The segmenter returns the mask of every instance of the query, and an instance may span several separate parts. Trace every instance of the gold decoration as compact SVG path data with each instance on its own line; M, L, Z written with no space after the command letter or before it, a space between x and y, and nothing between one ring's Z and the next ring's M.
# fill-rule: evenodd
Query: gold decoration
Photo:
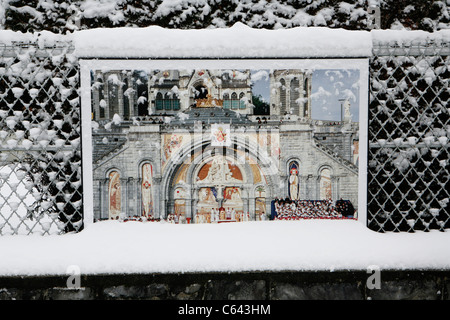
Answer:
M213 97L209 94L208 94L206 99L196 99L196 106L202 108L223 107L223 100L212 98Z

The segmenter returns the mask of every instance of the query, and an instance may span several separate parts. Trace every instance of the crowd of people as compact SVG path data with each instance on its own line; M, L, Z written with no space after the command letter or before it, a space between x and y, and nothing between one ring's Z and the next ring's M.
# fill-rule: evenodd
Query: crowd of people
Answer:
M341 219L345 218L350 219L355 218L355 210L352 204L349 200L338 200L333 204L333 200L292 200L288 198L284 199L275 198L272 202L272 207L270 220L289 220L312 219ZM249 214L236 213L234 209L226 208L219 208L221 209L212 210L210 214L196 214L194 221L191 222L191 218L187 218L183 215L168 214L166 222L175 224L198 223L210 223L228 221L234 221L238 222L251 220ZM160 219L156 219L152 216L148 217L141 216L125 217L122 221L160 221ZM119 220L118 217L113 219Z
M271 220L286 220L309 219L319 218L324 219L332 219L353 218L354 211L350 212L353 207L349 201L340 200L336 202L335 206L331 200L292 200L287 198L285 199L274 199L272 207L272 215Z

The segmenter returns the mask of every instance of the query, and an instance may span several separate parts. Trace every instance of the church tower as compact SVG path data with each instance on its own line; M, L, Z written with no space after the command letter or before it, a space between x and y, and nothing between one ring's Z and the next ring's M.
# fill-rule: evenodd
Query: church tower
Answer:
M270 90L271 94L270 105L270 115L278 115L282 117L288 115L294 115L300 118L311 118L311 84L312 72L303 72L300 70L288 70L276 70L271 74L270 83Z

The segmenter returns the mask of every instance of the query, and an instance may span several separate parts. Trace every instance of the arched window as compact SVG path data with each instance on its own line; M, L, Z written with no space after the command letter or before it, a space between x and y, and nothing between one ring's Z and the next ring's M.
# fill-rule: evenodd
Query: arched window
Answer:
M289 196L291 200L299 200L299 165L297 161L291 161L289 165L289 175L288 179L289 191Z
M99 111L98 117L101 119L105 118L105 112L106 104L104 92L104 84L103 79L101 74L98 74L96 78L96 80L95 85L98 90Z
M331 171L329 168L325 168L320 171L320 177L319 181L320 185L319 190L320 188L320 200L325 200L332 199L332 192L331 175Z
M163 110L163 98L162 93L158 92L156 95L155 102L155 106L156 110Z
M114 115L119 113L118 109L119 109L118 84L113 80L117 78L115 77L109 76L113 78L108 80L108 96L110 115L111 119Z
M234 91L231 95L231 108L234 109L239 109L239 102L237 94Z
M223 108L226 109L231 109L231 104L230 95L228 93L224 93L226 94L223 94Z
M180 110L180 100L178 99L179 98L174 96L172 100L172 107L174 111L179 110Z
M280 87L280 107L281 115L283 115L286 111L287 113L286 96L287 98L286 91L286 83L284 79L281 79L280 82L281 86Z
M167 110L172 110L172 94L170 93L166 93L164 96L164 109Z
M124 113L123 118L126 120L128 120L130 115L130 107L129 94L127 91L129 86L128 85L128 79L124 79L123 83L123 87L124 97L123 95L124 102L123 111Z
M198 85L195 87L194 94L194 98L197 99L203 99L207 98L208 93L208 89L203 85Z
M108 196L109 202L109 219L118 219L120 215L121 211L121 188L120 173L117 171L111 171L109 174Z
M299 104L297 100L298 100L300 96L300 91L299 93L300 87L300 83L299 78L295 78L291 80L290 89L290 108L293 114L298 115L299 115Z
M307 77L305 77L304 81L304 85L303 89L305 93L304 92L304 97L308 97L308 89L309 81ZM308 110L307 103L305 103L304 112L303 116L306 117L308 116Z
M240 109L245 109L246 107L246 102L244 98L245 96L243 92L241 92L239 96L239 101L240 101L239 103Z
M135 71L135 75L134 88L136 91L137 101L138 116L147 116L149 115L148 104L149 95L147 79L144 77L142 72L139 72Z
M155 101L155 106L156 110L160 111L165 110L169 111L173 110L175 111L180 109L180 102L176 94L172 92L167 92L163 95L160 91L156 94Z

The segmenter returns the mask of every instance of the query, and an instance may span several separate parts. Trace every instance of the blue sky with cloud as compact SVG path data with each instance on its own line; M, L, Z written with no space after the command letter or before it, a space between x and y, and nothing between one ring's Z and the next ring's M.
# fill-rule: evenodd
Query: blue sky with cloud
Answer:
M348 99L351 106L350 111L352 115L352 121L359 121L359 78L360 80L359 70L355 69L326 69L322 70L314 70L312 77L311 104L312 108L312 119L339 121L341 120L341 100Z
M341 107L342 99L348 99L351 106L352 121L359 121L359 81L360 79L359 70L355 69L322 69L318 70L314 70L312 77L311 99L312 111L312 118L322 120L341 121ZM270 100L269 70L252 70L253 95L261 95L268 103Z

